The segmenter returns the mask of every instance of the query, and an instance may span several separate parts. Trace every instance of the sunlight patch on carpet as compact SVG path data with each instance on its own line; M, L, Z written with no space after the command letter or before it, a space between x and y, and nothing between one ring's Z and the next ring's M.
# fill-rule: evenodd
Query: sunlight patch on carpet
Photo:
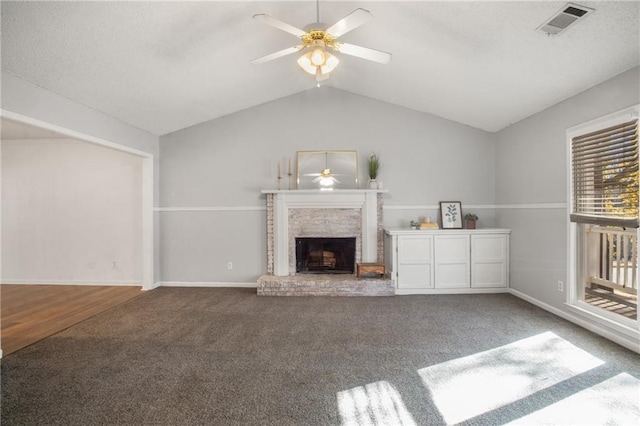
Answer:
M635 425L640 424L640 380L626 373L616 375L612 378L570 396L558 402L519 419L509 424L517 425L548 424L577 425Z
M337 395L338 406L343 425L348 426L377 425L405 425L409 426L416 425L416 423L404 404L401 395L388 381L380 381L340 392Z
M447 424L455 424L472 418L506 405L601 365L603 361L578 348L551 332L547 332L494 349L425 368L418 371L425 385L430 389L434 401Z

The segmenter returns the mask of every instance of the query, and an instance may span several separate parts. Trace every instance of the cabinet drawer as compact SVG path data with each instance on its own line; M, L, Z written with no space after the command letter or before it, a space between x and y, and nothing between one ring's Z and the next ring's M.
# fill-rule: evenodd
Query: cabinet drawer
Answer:
M477 262L473 264L472 271L472 287L477 288L507 287L506 271L505 262L487 262L481 263Z
M398 255L402 263L418 263L431 262L433 258L432 247L432 237L407 236L398 239Z
M397 287L403 289L433 288L432 273L432 265L428 262L423 264L400 264L398 270L398 283Z

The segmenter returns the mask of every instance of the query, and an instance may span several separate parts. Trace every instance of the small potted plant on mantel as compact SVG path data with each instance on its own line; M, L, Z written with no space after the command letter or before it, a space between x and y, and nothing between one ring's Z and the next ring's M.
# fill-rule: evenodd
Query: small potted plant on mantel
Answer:
M368 162L369 182L369 189L378 189L378 185L377 180L378 173L381 166L379 159L374 152L369 158Z
M476 223L478 219L477 215L473 213L468 213L464 215L465 225L466 229L476 229Z

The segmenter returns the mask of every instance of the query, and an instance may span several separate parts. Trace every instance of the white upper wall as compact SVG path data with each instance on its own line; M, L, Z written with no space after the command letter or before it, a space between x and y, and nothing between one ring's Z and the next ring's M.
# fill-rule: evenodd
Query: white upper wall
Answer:
M2 273L3 283L100 283L106 285L123 283L140 285L142 281L142 159L134 155L70 139L40 139L36 140L2 140Z

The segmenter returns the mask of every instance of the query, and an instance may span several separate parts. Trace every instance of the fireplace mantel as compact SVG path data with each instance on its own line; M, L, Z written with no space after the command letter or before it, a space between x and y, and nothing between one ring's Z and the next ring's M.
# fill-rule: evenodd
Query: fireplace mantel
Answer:
M265 194L274 193L305 194L319 194L324 195L340 193L350 193L354 194L363 193L388 193L388 190L384 189L338 189L330 190L310 189L288 190L279 190L265 189L260 191Z
M381 194L388 190L353 190L335 190L331 191L313 190L262 190L261 192L267 195L269 229L268 242L268 249L273 258L268 259L269 266L274 268L268 272L278 276L287 276L291 274L290 268L292 251L291 242L294 236L290 235L289 219L291 209L358 209L361 213L361 233L359 237L361 248L359 261L367 263L373 263L378 261L381 254L379 247L382 227L381 218Z

